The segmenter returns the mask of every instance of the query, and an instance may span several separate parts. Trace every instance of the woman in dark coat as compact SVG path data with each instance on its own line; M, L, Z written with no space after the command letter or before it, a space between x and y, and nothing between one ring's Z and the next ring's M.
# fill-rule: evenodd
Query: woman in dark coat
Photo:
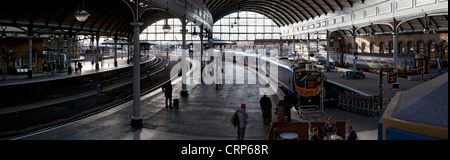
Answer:
M166 102L166 108L170 108L168 107L172 108L172 91L173 93L172 81L170 81L168 82L162 86L162 89L165 94ZM169 104L170 102L170 106Z
M266 96L268 95L263 95L265 96L261 98L260 103L261 108L263 113L263 120L264 120L266 124L270 124L272 121L272 102L269 97Z

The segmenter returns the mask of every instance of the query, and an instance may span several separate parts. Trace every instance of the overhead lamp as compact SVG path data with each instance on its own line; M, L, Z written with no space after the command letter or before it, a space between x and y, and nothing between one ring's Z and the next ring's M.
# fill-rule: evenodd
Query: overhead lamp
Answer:
M168 24L168 18L167 20L166 18L165 23L163 27L163 30L165 34L169 33L171 29L171 28Z
M166 17L165 21L165 25L164 23L163 30L165 34L166 34L170 32L171 28L168 24L168 20ZM168 1L167 3L167 7L166 11L169 12Z
M196 27L194 25L194 32L192 33L192 37L195 38L199 37L198 36L198 34L196 30Z
M3 30L1 38L6 39L7 37L5 31L7 28L6 26L1 26L2 30Z
M373 28L373 22L371 25L371 30L369 34L370 37L374 37L375 36L375 32Z
M425 34L429 34L431 32L430 28L433 27L433 24L432 24L430 19L427 14L425 14L426 22L423 32Z
M89 17L90 15L87 10L84 3L84 0L83 1L83 6L81 7L77 7L79 8L75 11L75 15L74 15L77 20L81 22L82 22L86 21Z

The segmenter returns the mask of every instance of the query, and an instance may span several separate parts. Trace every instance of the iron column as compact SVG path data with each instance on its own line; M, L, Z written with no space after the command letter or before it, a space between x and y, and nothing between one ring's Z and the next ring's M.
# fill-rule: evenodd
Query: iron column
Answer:
M68 65L68 74L72 74L73 72L72 68L72 64L73 48L74 48L73 45L74 41L73 43L73 38L74 38L72 34L70 33L68 37L69 48Z
M311 49L310 42L310 33L308 33L307 46L308 44L307 48L308 56L308 62L310 62L310 49L311 51L310 47Z
M29 62L28 66L29 64L28 69L28 77L30 80L33 76L32 63L32 46L33 36L28 35L30 36L28 36L29 42Z
M327 67L330 66L330 34L328 30L327 31L326 33L327 35L326 39L327 37L327 52L326 65Z
M133 68L133 111L131 119L131 125L134 126L142 126L143 122L141 114L140 101L141 96L140 95L140 86L141 88L140 81L140 39L139 41L140 35L140 27L144 24L142 23L136 22L132 22L131 24L134 28L134 47Z
M114 66L117 67L118 67L117 54L118 47L117 49L118 36L116 35L115 35L114 40L114 52L115 56L114 57Z
M353 58L353 71L355 72L357 71L356 60L356 49L357 51L356 44L356 28L357 27L353 26L352 30L352 34L353 40L352 38L353 44L353 49L352 51L354 60Z
M187 73L188 69L186 65L186 61L187 57L186 52L186 36L187 32L186 27L187 24L186 19L186 15L181 19L182 23L182 59L181 63L182 67L182 87L181 96L186 97L188 96L187 85Z
M393 25L394 23L393 27L394 27L393 31L392 35L393 33L393 42L394 56L393 54L394 58L394 71L396 74L396 81L393 85L393 88L399 88L398 79L398 70L397 66L398 60L398 52L397 47L398 35L397 31L398 31L397 25L396 18L394 18Z

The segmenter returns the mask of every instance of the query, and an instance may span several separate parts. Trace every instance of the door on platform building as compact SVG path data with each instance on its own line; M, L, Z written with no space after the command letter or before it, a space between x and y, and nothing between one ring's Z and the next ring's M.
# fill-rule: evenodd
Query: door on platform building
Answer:
M406 59L405 66L405 70L406 74L412 73L411 72L411 67L410 69L411 65L410 66L411 63L409 59Z
M448 60L448 42L447 41L443 41L441 46L442 50L442 53L441 58L445 60Z

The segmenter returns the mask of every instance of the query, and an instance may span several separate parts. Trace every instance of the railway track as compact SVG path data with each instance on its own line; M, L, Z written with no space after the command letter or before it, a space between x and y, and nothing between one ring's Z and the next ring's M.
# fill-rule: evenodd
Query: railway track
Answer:
M108 88L104 94L100 96L96 94L87 95L81 98L67 99L62 102L53 102L57 104L42 105L38 108L30 109L22 109L22 111L5 114L0 114L0 134L0 138L5 139L16 139L14 138L35 134L43 131L60 127L103 112L112 108L119 106L132 100L132 93L130 88L132 88L132 73L125 73L118 78L101 81L103 84L112 83L119 83L114 85L104 85ZM162 84L166 83L169 79L167 72L171 70L166 68L166 62L159 57L155 62L142 69L141 74L141 95L147 94L155 90L160 88ZM85 86L87 87L91 87L97 83ZM171 68L174 64L173 64L168 67ZM65 112L69 109L68 113Z
M79 85L54 91L37 92L33 94L29 94L18 97L11 97L7 100L0 102L1 106L0 111L0 115L11 114L11 113L20 112L28 110L66 102L90 96L97 94L97 85L100 84L105 88L109 90L129 84L130 81L132 81L133 72L125 72L117 75L113 78L106 79L102 79L97 81L90 80L88 84ZM160 58L155 58L154 60L148 63L145 67L141 68L141 75L157 71L156 67L160 66L164 61Z

